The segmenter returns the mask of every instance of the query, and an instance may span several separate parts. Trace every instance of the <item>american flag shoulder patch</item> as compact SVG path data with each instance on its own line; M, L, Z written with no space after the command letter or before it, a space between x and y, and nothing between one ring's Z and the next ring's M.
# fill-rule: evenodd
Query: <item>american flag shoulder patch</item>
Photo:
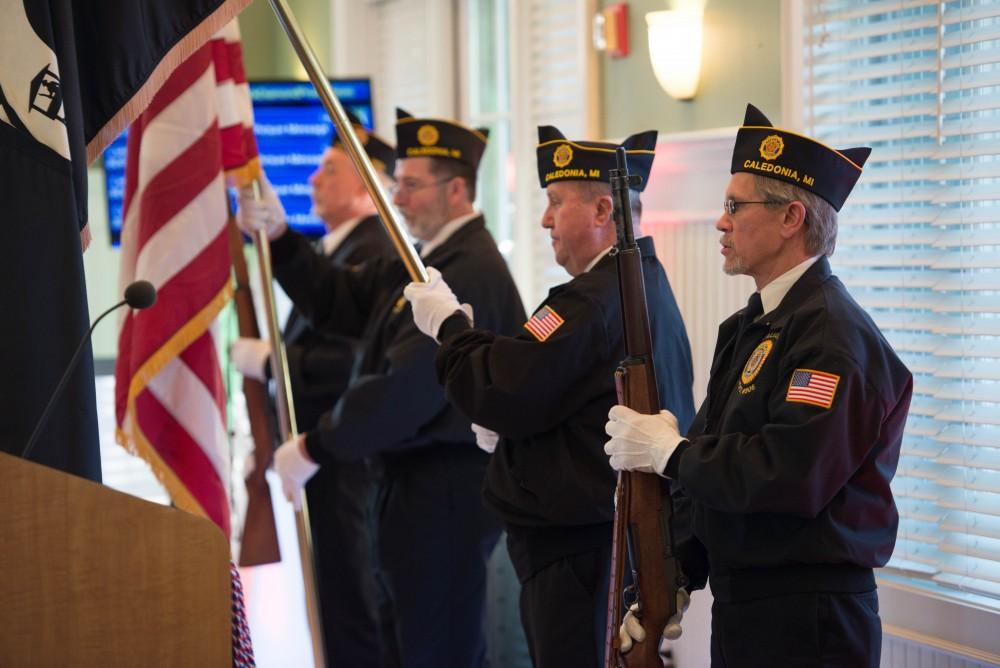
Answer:
M832 404L841 377L835 374L809 369L800 369L794 370L786 395L786 401L809 404L829 409Z
M564 319L560 316L549 306L543 306L535 312L532 316L523 326L526 329L540 342L547 340L564 322Z

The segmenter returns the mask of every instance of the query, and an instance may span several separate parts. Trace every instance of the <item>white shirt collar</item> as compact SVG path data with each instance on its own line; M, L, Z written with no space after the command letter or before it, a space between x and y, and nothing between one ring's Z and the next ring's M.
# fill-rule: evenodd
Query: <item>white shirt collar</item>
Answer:
M467 223L481 215L479 211L473 211L472 213L453 219L442 226L431 240L424 242L421 248L420 254L422 258L426 258L432 251L447 241L453 234Z
M821 256L817 255L806 260L792 268L770 282L760 290L763 314L769 313L778 307L790 289L801 277Z
M321 238L321 244L324 255L329 256L341 245L346 238L368 215L363 215L349 220L336 227Z
M582 273L586 273L595 267L597 263L609 253L614 246L613 244L605 249L592 259L590 263L587 265Z

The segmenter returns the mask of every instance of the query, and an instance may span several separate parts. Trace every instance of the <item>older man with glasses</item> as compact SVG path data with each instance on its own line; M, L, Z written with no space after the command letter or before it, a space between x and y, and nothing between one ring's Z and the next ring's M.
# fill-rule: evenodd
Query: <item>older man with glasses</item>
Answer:
M750 104L737 135L723 213L717 223L725 273L750 275L758 286L747 306L721 324L706 398L685 438L671 414L641 415L621 405L611 409L606 450L613 468L659 474L670 480L675 494L675 547L695 589L710 581L713 594L711 661L713 667L801 666L878 667L882 633L873 569L884 565L892 554L899 518L889 485L896 468L912 390L912 377L875 325L832 272L827 258L835 249L838 213L860 176L870 148L834 149L811 138L775 127ZM646 635L630 612L622 628L623 649Z
M258 216L270 233L275 275L298 308L318 329L360 336L365 343L347 390L312 430L282 445L274 457L286 495L295 502L305 484L321 466L373 456L383 469L376 510L379 564L395 615L395 634L404 666L481 666L485 659L484 616L487 560L500 534L499 522L486 511L480 496L488 457L476 444L469 420L448 403L435 375L434 361L437 345L418 330L402 292L409 278L401 261L376 259L359 265L335 267L318 261L305 238L283 229L279 214ZM514 282L481 214L474 209L477 168L487 143L486 132L445 120L416 118L398 111L395 201L426 263L439 269L457 293L491 329L510 334L526 319Z

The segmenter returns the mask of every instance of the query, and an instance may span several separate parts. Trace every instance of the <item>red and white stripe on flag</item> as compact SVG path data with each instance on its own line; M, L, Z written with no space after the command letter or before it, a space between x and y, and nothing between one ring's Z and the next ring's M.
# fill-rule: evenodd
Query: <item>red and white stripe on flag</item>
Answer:
M239 28L237 21L232 21L215 35L212 43L219 97L219 122L222 141L222 164L231 185L238 187L246 186L262 175L255 135L252 103L243 62Z
M177 68L130 129L126 169L125 211L122 233L121 285L140 279L150 280L158 289L158 301L151 309L127 312L121 323L116 374L116 412L119 442L147 461L178 507L213 520L229 536L230 518L227 490L230 472L224 389L217 349L216 317L232 295L226 228L228 215L223 164L222 121L226 96L219 91L215 53L221 40L218 35Z
M544 341L552 335L565 321L554 310L547 306L544 306L539 309L533 315L523 326L539 341Z
M828 409L832 404L840 378L839 375L808 369L796 369L793 373L786 396L786 401L810 404Z

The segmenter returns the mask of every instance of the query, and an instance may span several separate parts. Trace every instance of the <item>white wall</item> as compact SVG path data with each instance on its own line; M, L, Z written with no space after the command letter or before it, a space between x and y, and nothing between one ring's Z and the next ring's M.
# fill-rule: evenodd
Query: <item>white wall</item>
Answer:
M90 226L93 238L90 246L84 254L84 267L90 315L92 319L120 300L118 282L120 255L117 248L112 248L108 226L104 174L98 160L88 171L89 211ZM113 314L95 330L92 340L94 359L111 359L117 356L117 324Z

